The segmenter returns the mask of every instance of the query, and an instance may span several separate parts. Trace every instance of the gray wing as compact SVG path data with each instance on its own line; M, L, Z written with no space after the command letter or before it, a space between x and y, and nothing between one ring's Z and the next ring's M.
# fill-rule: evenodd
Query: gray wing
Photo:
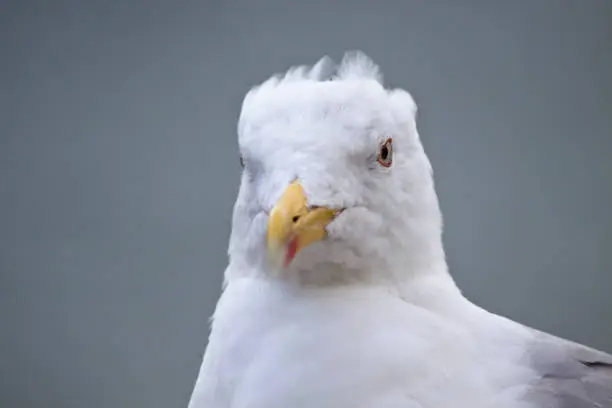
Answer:
M566 340L534 330L534 340L528 352L531 364L539 374L538 379L530 388L527 398L530 402L534 402L538 408L612 408L612 355Z

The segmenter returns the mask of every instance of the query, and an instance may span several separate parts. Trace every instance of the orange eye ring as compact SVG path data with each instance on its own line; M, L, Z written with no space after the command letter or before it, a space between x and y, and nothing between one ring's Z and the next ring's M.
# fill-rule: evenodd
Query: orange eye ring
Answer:
M381 146L377 155L377 160L380 165L387 168L391 166L393 158L393 149L392 138L388 138Z

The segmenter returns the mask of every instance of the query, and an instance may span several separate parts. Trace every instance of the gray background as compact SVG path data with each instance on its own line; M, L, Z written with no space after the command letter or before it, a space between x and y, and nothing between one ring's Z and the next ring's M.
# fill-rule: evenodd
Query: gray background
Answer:
M494 311L554 333L612 352L611 242L612 153L612 5L611 1L347 1L185 1L3 1L0 10L1 72L0 115L0 407L186 407L206 342L207 322L219 294L229 233L231 209L238 185L235 124L242 95L253 84L293 64L313 62L326 53L339 60L344 50L362 48L381 65L389 84L410 89L420 106L420 130L435 169L446 222L446 243L452 271L469 298Z

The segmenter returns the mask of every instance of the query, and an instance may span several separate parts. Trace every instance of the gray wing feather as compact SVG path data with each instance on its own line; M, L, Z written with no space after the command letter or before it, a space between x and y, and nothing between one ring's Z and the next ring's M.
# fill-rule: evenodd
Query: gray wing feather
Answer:
M527 398L541 408L612 408L612 355L566 340L534 330L534 340L529 350L529 356L531 364L539 375L537 381L530 388Z

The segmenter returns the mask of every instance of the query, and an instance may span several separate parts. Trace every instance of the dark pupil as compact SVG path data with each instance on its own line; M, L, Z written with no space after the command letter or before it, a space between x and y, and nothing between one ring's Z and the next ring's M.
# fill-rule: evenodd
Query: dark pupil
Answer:
M387 160L389 152L388 148L387 146L383 146L380 153L382 161L383 160Z
M240 165L243 169L244 167L244 161L241 155L239 159L240 161Z

